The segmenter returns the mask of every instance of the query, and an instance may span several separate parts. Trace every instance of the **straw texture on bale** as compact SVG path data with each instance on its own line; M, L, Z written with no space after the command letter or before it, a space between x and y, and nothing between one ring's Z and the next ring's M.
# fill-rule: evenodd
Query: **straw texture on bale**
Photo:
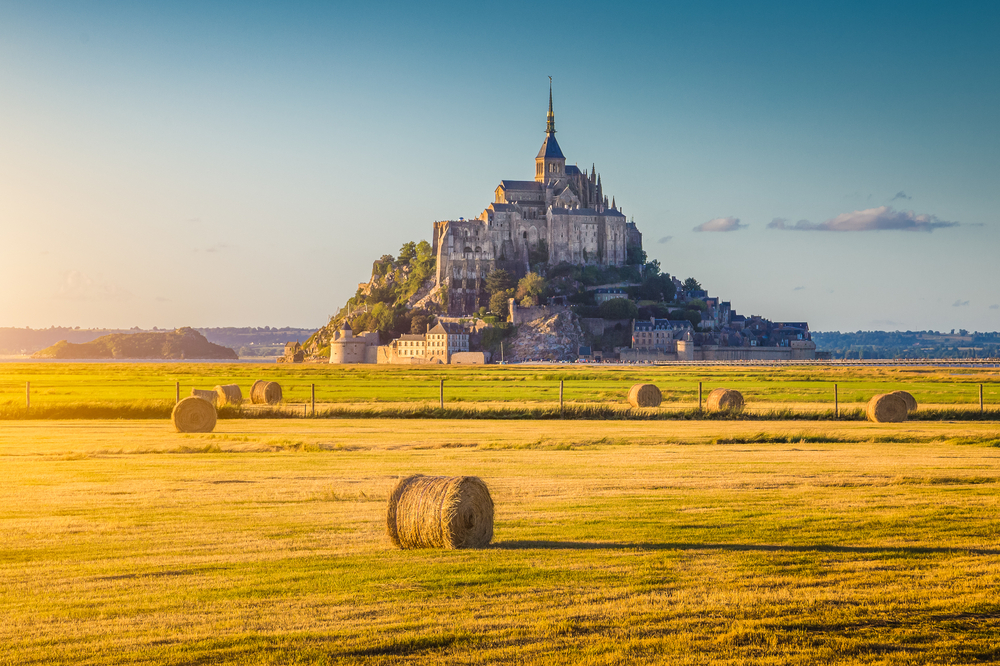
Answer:
M192 389L191 396L197 397L207 401L213 405L216 405L218 398L218 393L214 390Z
M190 433L203 433L212 432L217 422L217 412L215 406L204 399L194 396L189 396L179 401L175 406L172 412L172 421L177 432Z
M909 392L903 391L894 391L889 394L898 396L903 399L903 400L906 405L908 413L917 410L918 405L914 397Z
M722 411L737 412L742 411L744 404L744 399L741 393L735 390L722 388L718 388L711 391L707 399L706 405L707 411Z
M630 389L628 395L628 402L633 407L658 407L662 401L662 395L658 387L652 384L635 384Z
M261 380L256 380L251 388L251 400L253 404L276 404L282 401L282 390L279 383Z
M477 477L434 477L415 475L400 480L390 494L387 511L387 524L388 534L393 543L401 549L434 548L456 549L461 548L482 548L489 544L493 536L494 505L486 484Z
M229 404L238 405L242 403L243 399L242 392L238 385L232 384L230 385L224 385L216 386L214 389L218 396L216 404L220 406Z
M908 412L905 400L900 396L891 393L889 394L882 394L874 396L867 404L866 415L869 421L881 423L901 422L906 421Z

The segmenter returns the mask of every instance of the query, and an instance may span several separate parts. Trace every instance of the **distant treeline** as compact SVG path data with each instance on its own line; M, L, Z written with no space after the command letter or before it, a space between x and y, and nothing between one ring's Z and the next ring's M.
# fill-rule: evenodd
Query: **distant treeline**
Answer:
M288 341L305 341L315 330L287 327L283 328L263 327L224 327L220 328L197 328L210 342L232 348L242 356L279 354L278 350ZM52 327L45 329L17 328L0 328L0 355L31 354L63 340L73 343L86 343L109 334L151 332L135 327L131 329L87 329L63 327ZM153 328L152 332L171 330Z
M948 332L936 331L893 331L822 332L812 331L811 336L819 351L829 352L832 358L892 359L897 358L1000 358L1000 332L972 332L960 329Z

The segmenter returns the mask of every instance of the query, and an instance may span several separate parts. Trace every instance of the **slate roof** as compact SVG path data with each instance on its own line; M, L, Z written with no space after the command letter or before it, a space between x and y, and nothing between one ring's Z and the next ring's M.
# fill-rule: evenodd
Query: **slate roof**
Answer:
M500 185L506 190L544 190L544 183L534 181L502 180Z
M490 204L490 208L498 212L515 212L519 209L515 204L503 203L494 203Z
M576 165L568 165L565 170L567 175L582 175L582 173Z
M554 134L547 134L546 138L543 143L539 152L537 158L565 158L555 138Z

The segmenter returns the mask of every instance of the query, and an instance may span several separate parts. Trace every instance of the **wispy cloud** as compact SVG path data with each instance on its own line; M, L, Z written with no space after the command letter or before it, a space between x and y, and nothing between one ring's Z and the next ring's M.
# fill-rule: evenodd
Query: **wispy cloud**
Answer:
M989 309L994 310L1000 310L1000 304L994 304L989 306Z
M937 228L941 228L959 226L959 222L943 221L933 215L917 214L912 211L897 211L886 206L845 213L821 223L813 223L807 220L801 220L790 226L785 219L775 218L767 228L802 231L835 231L839 232L856 231L876 231L885 230L930 232Z
M674 237L669 235L661 238L658 241L660 244L669 242L669 241Z
M891 201L895 201L899 199L910 200L913 198L907 195L904 191L899 191L894 196Z
M698 232L726 232L735 231L747 227L748 225L741 224L740 219L735 217L727 217L723 218L717 218L694 227L693 231Z
M951 305L954 307L960 307L967 306L971 303L970 302L969 300L957 300Z
M112 282L103 281L99 278L95 279L80 271L71 270L63 272L62 281L53 297L60 300L93 301L122 301L131 299L134 295Z
M793 288L793 291L798 291L803 290L806 288L803 286L797 286Z
M213 253L217 253L226 250L230 249L234 246L224 243L217 243L217 244L210 246L206 248L195 248L193 251L196 253L200 252Z

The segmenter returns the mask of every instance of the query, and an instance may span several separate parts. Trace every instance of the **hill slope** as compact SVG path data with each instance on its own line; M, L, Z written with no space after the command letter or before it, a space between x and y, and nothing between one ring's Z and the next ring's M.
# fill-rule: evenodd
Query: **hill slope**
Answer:
M184 327L171 332L145 332L130 334L110 334L86 343L71 343L64 340L33 354L31 358L74 359L211 359L238 360L238 355L230 348L211 343L200 333L189 327Z

